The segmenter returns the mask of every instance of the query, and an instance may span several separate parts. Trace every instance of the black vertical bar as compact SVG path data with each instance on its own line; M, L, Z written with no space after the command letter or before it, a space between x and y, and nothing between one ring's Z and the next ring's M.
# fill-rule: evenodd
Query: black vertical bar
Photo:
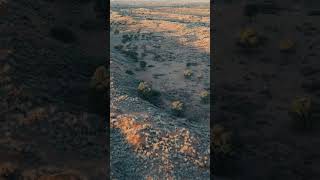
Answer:
M109 85L109 87L108 92L109 90L108 97L108 104L106 109L107 111L105 118L106 117L107 126L106 124L107 142L107 173L108 177L106 177L106 179L110 179L110 83ZM110 80L110 1L105 0L103 1L107 1L106 4L106 10L105 8L106 15L105 19L107 23L106 22L107 44L108 42L107 51L107 58L106 62L108 71L109 83L112 82Z
M210 179L214 179L213 174L213 164L212 148L211 144L212 140L212 136L211 129L213 128L214 120L214 96L215 96L214 89L214 65L214 47L215 43L214 38L215 37L214 30L214 20L215 22L214 11L215 7L214 6L214 0L210 0L210 90L211 94L210 99L210 153L211 151L210 158Z

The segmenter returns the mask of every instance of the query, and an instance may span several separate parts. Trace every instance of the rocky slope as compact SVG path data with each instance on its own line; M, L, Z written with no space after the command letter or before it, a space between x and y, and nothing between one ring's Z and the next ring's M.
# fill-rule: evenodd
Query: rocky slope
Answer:
M209 179L209 103L201 103L200 92L208 90L209 82L209 46L208 7L191 7L187 8L163 7L145 4L140 7L132 7L126 5L112 6L111 19L111 64L110 68L111 74L111 158L111 166L112 178L121 179ZM141 82L152 85L152 98L148 98L138 93ZM184 103L184 111L179 115L172 112L171 104L174 99ZM187 79L184 75L185 71L193 73Z

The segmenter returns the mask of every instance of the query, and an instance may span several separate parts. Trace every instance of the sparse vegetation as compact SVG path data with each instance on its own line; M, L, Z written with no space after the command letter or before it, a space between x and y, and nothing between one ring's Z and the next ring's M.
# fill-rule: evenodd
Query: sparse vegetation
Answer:
M210 95L208 91L203 91L201 92L200 93L200 97L202 102L204 103L208 103L210 99Z
M184 108L184 105L181 101L177 100L178 101L173 101L171 104L171 108L174 113L178 115L179 115L183 112Z
M207 6L202 7L195 10L194 7L164 7L160 9L145 7L140 8L132 7L121 8L112 9L111 15L111 19L114 23L113 30L118 28L122 33L117 36L112 33L111 40L111 45L116 45L120 43L125 46L120 50L111 49L114 59L113 63L114 67L120 67L121 71L113 71L114 77L120 79L124 76L135 82L136 78L144 81L136 83L134 90L139 97L136 102L132 105L132 99L127 97L135 94L129 93L124 97L117 92L127 90L120 87L129 85L115 79L113 88L111 88L111 102L126 101L126 107L131 107L137 105L142 109L141 113L137 111L133 117L139 124L143 118L140 114L148 116L148 121L150 120L158 126L158 121L152 121L158 114L168 116L168 118L162 118L175 126L177 118L183 117L189 120L199 120L194 123L207 123L209 119L209 106L200 103L199 93L204 89L208 89L207 78L209 74L209 10ZM184 143L179 143L176 138L177 130L162 137L162 134L155 134L147 129L143 130L141 135L141 139L137 136L131 136L127 139L129 144L134 144L144 148L139 149L135 146L132 148L137 149L136 153L142 154L138 158L145 157L152 161L161 156L160 151L163 142L168 142L174 146L166 146L163 150L165 154L164 160L154 164L164 173L172 170L174 173L172 177L163 176L159 178L175 179L184 178L179 175L175 177L176 172L182 174L183 169L180 170L180 165L187 163L195 168L195 173L191 179L201 174L200 179L207 179L210 173L202 173L209 170L209 142L193 145L191 144L209 133L209 127L202 130L206 133L197 134L194 138L191 138L195 127L190 127L186 121L185 132L182 140ZM161 137L161 141L155 142L154 146L148 144L152 136ZM191 78L177 84L177 80L184 79L184 69L191 69L186 76ZM122 110L123 103L112 103L115 109ZM201 72L203 75L203 81L197 81L196 76ZM159 132L171 130L164 126L160 126ZM173 159L180 164L167 164L170 159ZM129 132L135 131L126 127L122 130ZM136 59L136 63L124 61L124 59L129 60ZM118 122L119 116L114 116L114 122ZM134 71L134 75L129 78L130 70ZM156 174L148 174L153 178L157 178ZM116 142L116 145L124 146L124 144ZM147 150L155 148L155 153ZM138 127L134 123L128 125L134 125L134 128ZM187 62L190 62L189 66L185 66ZM146 141L140 141L146 137ZM151 21L146 20L149 16ZM178 12L184 10L183 14ZM192 111L189 112L189 106ZM153 108L149 108L151 104ZM145 164L149 165L149 161ZM174 139L171 140L171 135Z
M150 98L152 95L152 86L146 82L143 81L139 83L138 87L138 91L141 96L145 98Z
M193 74L192 70L188 69L184 70L184 77L186 78L190 78Z
M307 129L312 128L312 102L310 97L298 97L294 99L291 105L289 112L290 117L292 118L294 127L298 128L299 129Z

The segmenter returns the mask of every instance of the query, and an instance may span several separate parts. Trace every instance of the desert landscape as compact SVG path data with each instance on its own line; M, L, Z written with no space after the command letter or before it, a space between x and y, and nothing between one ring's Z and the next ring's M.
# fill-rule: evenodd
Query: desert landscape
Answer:
M276 1L268 0L257 0L253 1L239 0L231 0L223 2L216 2L214 14L214 40L213 65L214 99L212 131L213 140L211 153L213 161L211 165L215 179L246 180L250 179L268 180L272 179L276 180L280 179L315 180L320 178L320 155L319 150L320 146L319 102L319 34L319 2L315 1L291 0ZM228 132L233 134L232 141L224 142L224 135ZM221 151L218 147L228 147L230 151Z
M113 1L111 5L110 24L110 40L111 106L111 131L110 135L111 179L209 179L210 162L209 158L210 138L210 25L210 15L209 2L194 3L190 2L186 3L165 1L139 2Z
M102 86L103 94L95 92L95 72L100 65L106 68L108 43L105 25L105 17L100 15L106 13L98 1L47 1L37 0L25 1L21 0L11 1L0 0L0 7L0 179L18 179L31 180L50 179L71 180L106 179L108 175L107 166L108 161L106 123L105 113L108 109L109 99L102 94L108 95L108 86ZM106 78L100 78L100 83L109 84ZM88 98L93 95L97 98ZM103 77L108 76L104 72Z

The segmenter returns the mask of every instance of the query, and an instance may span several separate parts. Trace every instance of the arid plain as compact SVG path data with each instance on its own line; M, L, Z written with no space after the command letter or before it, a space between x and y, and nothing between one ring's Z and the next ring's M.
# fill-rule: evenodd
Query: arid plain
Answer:
M129 177L136 179L157 179L161 178L172 179L209 179L209 138L210 130L209 126L210 68L210 17L209 3L167 4L152 3L132 4L122 2L111 4L111 30L110 34L111 42L111 128L111 164L112 178L119 179L125 179Z

